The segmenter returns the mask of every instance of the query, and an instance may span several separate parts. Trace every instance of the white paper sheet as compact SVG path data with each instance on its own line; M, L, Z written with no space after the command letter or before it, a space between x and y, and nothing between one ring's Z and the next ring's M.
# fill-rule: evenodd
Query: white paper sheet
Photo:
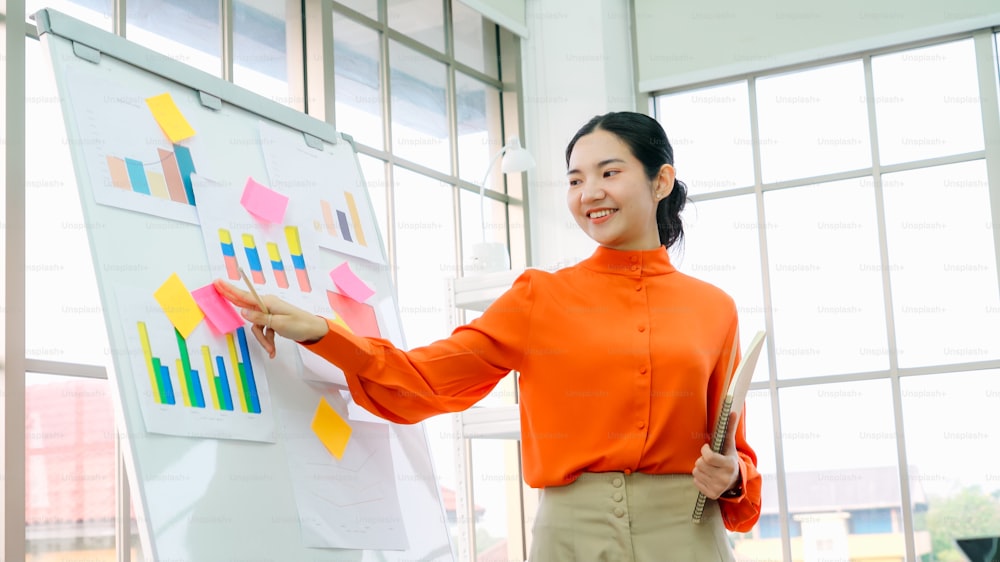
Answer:
M280 414L283 437L301 523L304 544L313 547L389 550L404 550L409 547L397 490L388 425L349 420L352 433L342 459L338 460L330 454L311 430L312 412L282 410ZM344 404L338 395L333 394L327 399L345 419Z
M354 161L353 149L346 145L322 151L311 148L304 141L302 134L262 121L259 128L261 145L267 167L271 189L290 196L289 208L296 207L303 216L302 227L311 227L320 246L380 264L386 263L379 240L378 226L371 211L372 207L363 178Z
M184 342L193 379L197 384L184 393L183 368L177 364L181 359L181 343L172 325L149 290L120 286L114 292L127 345L120 353L127 353L140 401L142 414L147 430L153 433L187 436L275 442L274 419L263 361L250 350L254 344L247 339L244 347L236 333L221 336L213 334L203 320ZM154 378L154 359L169 372L169 382ZM165 403L155 385L169 388L166 394L171 395L173 404ZM251 382L250 403L240 389L245 386L243 381ZM236 361L244 363L245 377L239 377ZM211 367L206 366L203 347L207 347ZM140 322L146 331L148 345L144 345ZM224 379L218 365L219 357L226 371ZM202 406L189 397L200 394ZM213 376L224 382L219 388L213 381ZM227 394L231 409L225 408ZM246 331L243 338L253 338ZM184 395L190 398L185 405Z
M232 262L241 267L254 284L255 289L259 294L273 293L286 300L312 307L322 307L326 300L326 290L333 288L333 281L320 269L319 248L311 232L307 229L298 227L302 222L301 217L293 213L290 204L283 224L269 224L258 220L240 204L246 178L240 183L216 182L194 174L192 179L203 237L213 277L227 280L239 287L244 287L241 277L233 271ZM304 267L300 271L294 264L292 243L288 239L286 227L296 227ZM283 270L274 266L268 252L268 244L273 244L277 249ZM224 249L224 236L220 231L227 232L233 254L228 266ZM257 267L250 260L249 254L256 255ZM252 245L243 240L246 235L252 238Z
M139 92L123 86L113 88L117 95L108 100L108 85L95 83L70 71L67 76L72 96L70 100L75 110L72 115L77 129L77 138L68 138L67 142L79 145L83 152L95 199L98 203L194 224L199 223L196 208L180 197L171 198L167 183L177 184L169 179L172 171L181 174L175 163L178 150L163 133L145 102L146 98L163 92ZM125 166L128 161L135 162L142 171L139 175L147 184L148 193L143 193L141 185L133 186L132 182L114 181L120 174L113 174L113 166ZM178 143L181 152L189 151L194 170L201 168L200 158L209 151L200 149L204 141L198 138L196 129L196 136ZM195 116L200 109L191 105L187 99L175 99L176 104L186 116ZM162 178L163 190L157 189L158 178ZM175 156L163 158L168 153Z

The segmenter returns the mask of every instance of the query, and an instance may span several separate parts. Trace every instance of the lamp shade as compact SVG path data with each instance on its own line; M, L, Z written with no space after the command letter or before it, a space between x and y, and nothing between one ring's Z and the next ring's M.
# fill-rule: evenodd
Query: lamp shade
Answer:
M523 148L517 136L514 136L509 139L508 144L504 147L505 151L501 166L503 173L520 173L535 167L535 162L530 152Z

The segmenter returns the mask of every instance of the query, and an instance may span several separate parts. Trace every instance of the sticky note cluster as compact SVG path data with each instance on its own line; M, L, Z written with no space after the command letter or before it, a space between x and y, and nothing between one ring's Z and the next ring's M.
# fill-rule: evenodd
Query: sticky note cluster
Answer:
M177 274L173 273L154 293L154 297L172 324L184 339L188 337L204 318L210 329L217 334L223 334L231 332L243 325L244 321L234 307L210 284L190 292Z

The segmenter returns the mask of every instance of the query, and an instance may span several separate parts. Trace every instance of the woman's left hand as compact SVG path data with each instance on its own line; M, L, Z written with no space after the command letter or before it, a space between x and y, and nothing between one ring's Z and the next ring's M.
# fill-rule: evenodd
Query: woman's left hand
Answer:
M695 486L709 499L717 499L740 482L740 466L735 441L735 429L736 415L731 413L729 429L726 440L721 453L714 453L709 444L703 445L700 457L696 460L693 472Z

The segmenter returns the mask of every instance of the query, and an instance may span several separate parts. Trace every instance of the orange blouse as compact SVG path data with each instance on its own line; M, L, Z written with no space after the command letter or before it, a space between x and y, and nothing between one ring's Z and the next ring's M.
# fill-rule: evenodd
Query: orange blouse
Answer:
M409 351L399 350L386 340L358 337L330 321L327 335L306 347L344 369L353 400L376 415L397 423L415 423L435 414L464 410L479 401L511 370L519 371L522 455L525 481L534 488L569 484L583 472L623 471L656 474L691 474L702 445L709 441L710 424L721 404L732 343L738 330L735 302L719 288L674 270L665 248L646 251L622 251L599 247L589 259L553 273L529 269L480 317L456 329L450 337ZM740 497L719 499L725 526L734 531L749 531L760 515L761 482L755 453L745 440L745 424L741 419L736 438L744 494Z

